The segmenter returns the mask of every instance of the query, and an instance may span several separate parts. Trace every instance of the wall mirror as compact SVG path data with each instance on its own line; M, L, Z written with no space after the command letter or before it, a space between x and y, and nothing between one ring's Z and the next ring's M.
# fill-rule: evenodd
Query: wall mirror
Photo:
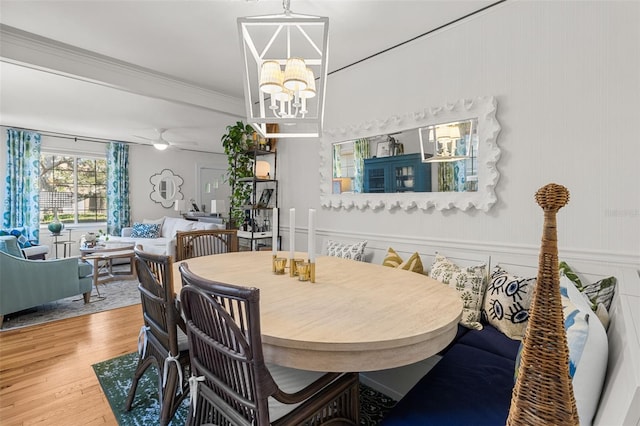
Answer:
M173 206L175 200L182 200L184 197L180 189L184 181L180 176L175 174L170 169L165 169L158 173L155 174L150 177L150 181L153 186L152 192L150 194L150 198L157 203L162 204L164 208L169 208Z
M350 209L354 207L361 209L400 208L444 209L455 208L466 210L472 207L487 212L496 201L495 188L499 175L496 164L501 154L496 142L501 127L496 118L497 101L492 96L469 100L465 99L439 107L428 108L422 111L341 129L325 130L321 145L321 203L324 207Z
M230 198L231 190L226 177L227 171L226 166L222 166L213 164L196 164L196 188L198 188L196 192L196 202L202 212L207 213L220 213L227 217L229 212L211 212L212 200L227 200L226 207Z

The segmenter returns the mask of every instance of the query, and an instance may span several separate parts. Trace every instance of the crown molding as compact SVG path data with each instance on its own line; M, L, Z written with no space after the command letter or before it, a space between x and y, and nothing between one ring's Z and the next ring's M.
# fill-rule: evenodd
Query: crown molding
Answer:
M187 81L181 80L166 74L161 73L67 44L33 34L4 24L0 24L0 57L2 61L79 80L149 97L206 109L235 116L242 117L245 113L244 99L223 94Z

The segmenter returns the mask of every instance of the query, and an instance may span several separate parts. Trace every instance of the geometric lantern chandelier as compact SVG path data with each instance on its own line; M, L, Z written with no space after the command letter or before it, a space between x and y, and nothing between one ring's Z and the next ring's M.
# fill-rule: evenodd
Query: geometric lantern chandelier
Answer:
M284 14L238 18L238 26L241 43L242 58L244 62L243 79L247 117L247 122L264 138L300 138L321 136L324 111L324 101L327 73L328 47L328 18L307 15L293 14L290 10L290 0L283 0ZM279 126L267 126L273 123Z

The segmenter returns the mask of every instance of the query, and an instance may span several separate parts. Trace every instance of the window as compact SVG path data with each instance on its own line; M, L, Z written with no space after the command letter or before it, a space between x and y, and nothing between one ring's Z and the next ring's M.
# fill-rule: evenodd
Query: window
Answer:
M40 224L47 224L51 222L56 212L60 221L69 224L106 222L106 159L104 158L62 154L42 153L40 160Z

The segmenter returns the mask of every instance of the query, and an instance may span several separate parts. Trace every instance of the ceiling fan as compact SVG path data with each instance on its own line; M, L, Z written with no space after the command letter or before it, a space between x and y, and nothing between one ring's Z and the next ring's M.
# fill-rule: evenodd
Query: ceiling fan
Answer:
M138 138L147 140L152 142L153 146L157 149L162 151L173 145L193 145L197 142L180 142L178 143L174 142L170 142L164 138L164 135L169 129L159 128L154 130L158 133L158 137L154 138L150 138L137 135L133 135Z

